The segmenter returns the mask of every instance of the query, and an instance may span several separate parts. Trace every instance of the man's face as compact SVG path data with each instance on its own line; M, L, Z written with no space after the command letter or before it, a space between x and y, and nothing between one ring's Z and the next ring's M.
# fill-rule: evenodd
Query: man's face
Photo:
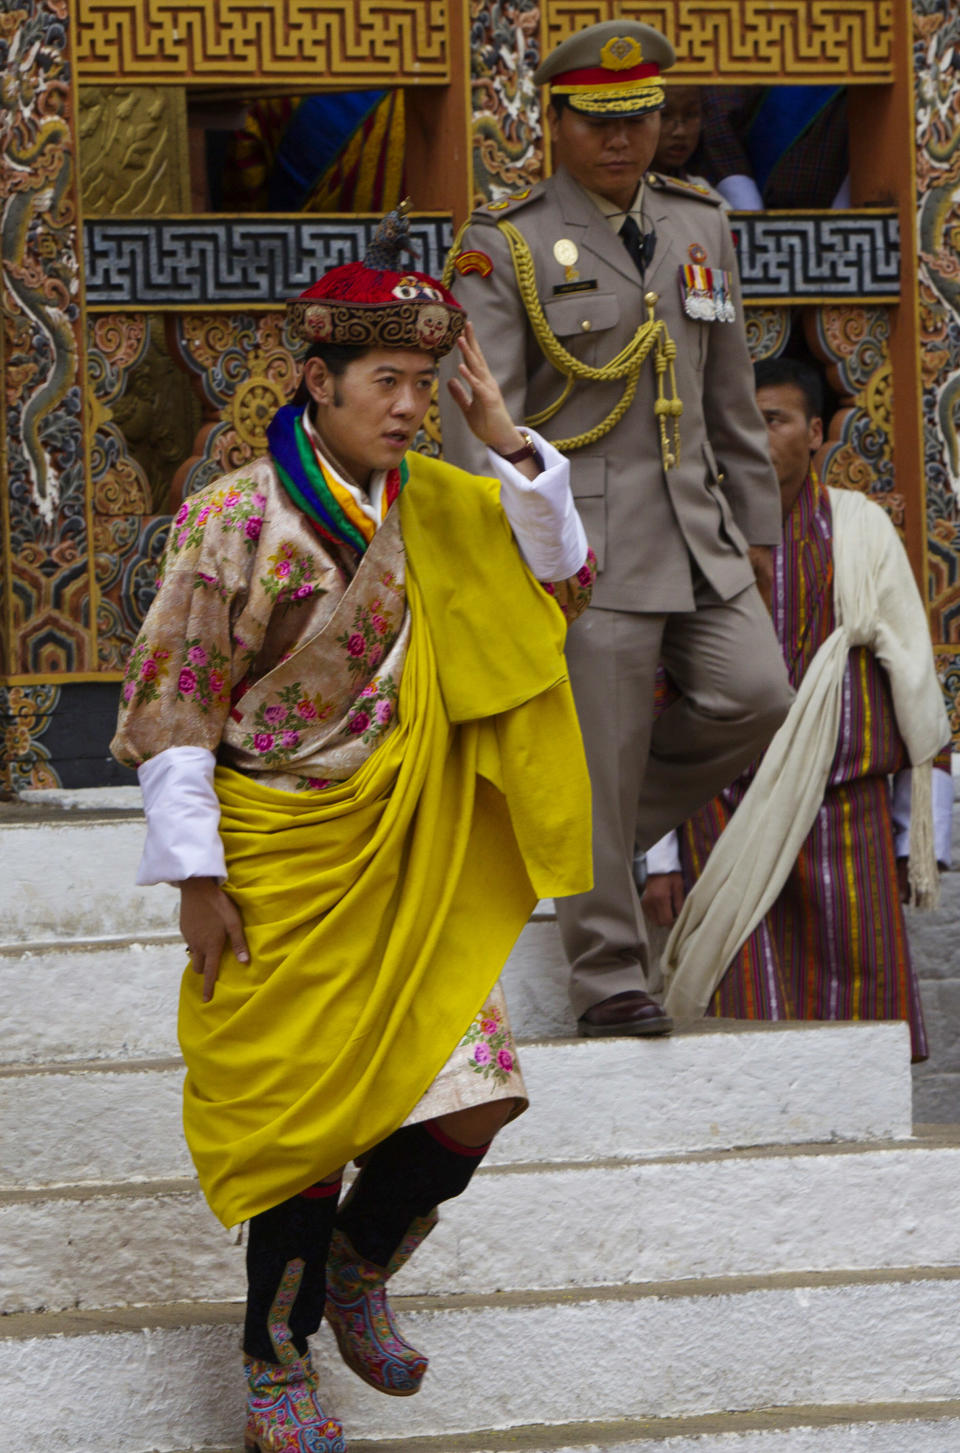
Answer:
M652 112L633 118L596 118L583 115L566 106L558 115L552 104L547 113L556 162L564 167L578 183L626 211L631 205L641 179L652 162L660 132L660 112Z
M661 133L654 160L654 168L679 169L686 164L698 144L701 128L701 106L700 93L697 87L674 87L667 87L665 105L661 112Z
M818 417L807 418L807 400L801 389L792 383L760 387L757 391L757 402L767 427L769 453L780 487L783 518L787 517L800 492L809 469L811 456L823 442L822 420Z
M349 365L339 379L330 374L320 358L309 360L304 369L304 380L317 405L315 413L318 431L336 459L346 467L355 482L365 487L373 472L395 468L411 444L428 408L436 364L431 354L412 350L374 349Z

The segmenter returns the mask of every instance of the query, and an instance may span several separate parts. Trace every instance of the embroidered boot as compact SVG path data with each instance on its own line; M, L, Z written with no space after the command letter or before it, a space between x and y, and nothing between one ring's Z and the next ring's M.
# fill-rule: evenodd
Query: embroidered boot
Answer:
M428 1216L415 1219L386 1267L381 1267L360 1257L343 1231L335 1230L326 1269L327 1296L325 1313L345 1363L368 1384L393 1396L410 1396L419 1390L429 1359L406 1342L396 1326L386 1294L386 1281L396 1273L436 1224L438 1215L435 1209Z
M437 1205L462 1193L489 1146L467 1147L451 1139L433 1121L401 1128L374 1148L338 1214L326 1272L327 1288L326 1313L345 1363L370 1385L393 1396L410 1396L419 1390L429 1360L400 1337L386 1295L386 1283L405 1262L437 1222Z
M303 1356L285 1364L271 1363L245 1356L244 1363L247 1379L247 1415L244 1440L244 1453L345 1453L346 1443L341 1424L324 1413L316 1394L316 1375L308 1352Z

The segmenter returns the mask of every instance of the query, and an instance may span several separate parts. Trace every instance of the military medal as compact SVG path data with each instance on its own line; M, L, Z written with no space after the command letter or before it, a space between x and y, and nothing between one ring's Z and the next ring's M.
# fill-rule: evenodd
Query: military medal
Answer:
M687 264L679 268L679 281L684 312L693 320L705 322L732 322L735 318L735 311L732 299L731 277L729 271L709 268L694 264Z
M688 247L688 255L692 263L699 265L704 264L707 259L707 255L706 251L702 245L698 243L691 243Z

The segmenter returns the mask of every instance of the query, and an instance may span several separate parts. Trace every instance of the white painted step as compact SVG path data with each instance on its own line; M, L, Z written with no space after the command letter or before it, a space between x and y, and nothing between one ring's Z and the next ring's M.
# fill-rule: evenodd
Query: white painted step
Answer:
M656 1447L664 1453L907 1453L956 1453L960 1448L960 1407L955 1402L864 1407L770 1410L761 1414L726 1414L702 1418L625 1420L617 1423L582 1423L549 1431L537 1425L502 1436L482 1434L456 1438L401 1440L350 1440L351 1453L634 1453Z
M474 1295L501 1289L543 1290L737 1276L893 1268L905 1265L960 1266L960 1144L923 1140L875 1149L804 1147L788 1153L741 1152L586 1166L481 1168L465 1196L443 1208L440 1224L395 1280L396 1291L410 1295ZM228 1301L244 1296L244 1250L209 1212L195 1183L170 1182L0 1196L0 1303L8 1313L185 1301Z
M13 822L0 827L0 849L5 869L0 881L0 943L12 944L40 940L130 936L168 930L175 925L179 894L167 885L137 889L134 880L146 828L142 817L127 815L104 819L90 813L78 813L76 819Z
M166 932L146 937L0 947L0 1064L63 1062L91 1059L122 1059L172 1056L178 1053L176 1037L177 1000L187 955L178 933ZM531 1038L574 1035L575 1023L567 996L568 971L555 922L543 918L531 921L524 930L502 974L517 1036Z
M591 1161L766 1144L802 1144L819 1141L904 1139L912 1134L908 1028L904 1022L771 1025L724 1024L664 1039L554 1041L522 1046L521 1056L532 1107L495 1140L490 1163ZM181 1066L174 1061L0 1070L0 1190L59 1184L171 1179L191 1174L181 1129ZM22 1133L24 1104L29 1103L30 1134Z
M315 1338L324 1402L356 1438L413 1438L520 1427L548 1419L552 1424L648 1417L677 1417L795 1405L960 1400L956 1331L960 1308L960 1275L919 1270L897 1273L701 1283L691 1293L672 1287L585 1292L575 1298L545 1294L462 1299L456 1304L414 1302L398 1308L406 1335L431 1355L431 1371L416 1398L388 1400L363 1384L339 1363L327 1328ZM0 1429L0 1453L26 1453L42 1426L45 1445L62 1453L133 1453L235 1445L241 1424L242 1395L238 1347L239 1307L172 1307L145 1312L129 1311L0 1320L0 1379L7 1407ZM96 1403L89 1398L90 1378L96 1376Z

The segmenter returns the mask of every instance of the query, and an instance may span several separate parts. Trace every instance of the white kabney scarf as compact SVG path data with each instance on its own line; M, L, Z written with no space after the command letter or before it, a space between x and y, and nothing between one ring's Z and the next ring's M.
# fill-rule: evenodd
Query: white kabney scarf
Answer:
M930 649L926 615L904 549L886 512L857 491L829 489L833 536L835 629L815 654L787 716L767 749L752 784L710 853L704 870L686 900L663 951L666 1012L682 1023L702 1015L732 958L777 898L813 825L824 796L837 745L846 661L852 647L867 646L885 670L890 684L897 725L912 764L910 879L913 899L921 906L936 905L939 877L933 845L931 761L950 738L950 728Z

